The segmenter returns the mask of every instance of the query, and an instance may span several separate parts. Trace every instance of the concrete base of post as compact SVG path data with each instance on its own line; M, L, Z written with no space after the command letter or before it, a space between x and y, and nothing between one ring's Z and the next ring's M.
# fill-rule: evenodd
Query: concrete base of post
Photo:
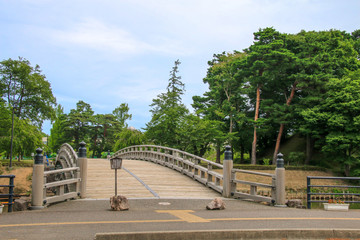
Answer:
M78 158L78 162L80 170L80 176L81 180L80 187L80 197L82 198L86 198L86 194L87 178L88 163L87 158Z
M30 206L29 209L32 210L39 210L44 209L44 206Z
M33 170L32 185L32 190L31 205L30 209L34 210L43 209L43 199L44 195L43 191L44 181L44 165L42 164L34 164Z

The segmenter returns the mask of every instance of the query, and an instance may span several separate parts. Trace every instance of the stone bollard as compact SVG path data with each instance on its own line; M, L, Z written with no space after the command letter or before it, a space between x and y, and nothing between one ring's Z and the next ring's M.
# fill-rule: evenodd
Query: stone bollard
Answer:
M282 207L286 207L285 203L286 203L285 181L285 172L284 163L283 154L279 153L277 156L276 169L275 168L276 182L276 187L275 206Z
M80 176L81 180L80 185L80 197L82 198L86 198L86 192L87 180L87 176L88 162L86 154L86 146L85 148L86 143L82 141L80 144L80 147L78 153L78 165L80 169Z
M32 185L32 189L31 204L30 209L33 210L43 209L44 208L43 203L44 194L43 190L44 184L44 168L42 151L44 151L40 148L39 148L35 150L37 154L35 156L33 170Z
M225 149L225 155L223 163L223 189L222 196L228 198L232 197L231 196L231 180L233 164L233 159L232 155L231 148L230 146L226 146Z

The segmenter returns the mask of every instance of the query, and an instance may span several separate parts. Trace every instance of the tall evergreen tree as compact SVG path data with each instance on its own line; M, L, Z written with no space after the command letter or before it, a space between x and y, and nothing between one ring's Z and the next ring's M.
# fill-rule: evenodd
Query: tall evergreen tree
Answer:
M179 147L180 140L178 134L180 127L185 115L188 114L188 110L185 106L181 101L181 97L184 93L185 86L181 81L179 76L177 75L178 71L178 66L180 65L180 61L178 59L175 64L170 73L170 77L168 81L167 92L159 94L156 99L153 99L153 102L150 106L153 108L149 111L152 113L152 118L149 123L146 124L146 135L147 139L148 139L156 144L172 147Z

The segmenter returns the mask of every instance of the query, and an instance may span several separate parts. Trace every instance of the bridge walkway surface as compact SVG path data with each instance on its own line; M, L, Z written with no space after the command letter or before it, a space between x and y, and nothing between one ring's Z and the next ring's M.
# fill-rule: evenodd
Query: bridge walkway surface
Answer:
M218 197L221 195L186 176L166 167L150 162L134 160L123 160L122 169L117 171L118 179L118 195L123 195L129 198L195 198L199 199L204 198L206 199ZM96 199L107 199L114 195L115 191L115 170L110 169L110 161L103 159L88 159L88 170L87 193L87 198Z

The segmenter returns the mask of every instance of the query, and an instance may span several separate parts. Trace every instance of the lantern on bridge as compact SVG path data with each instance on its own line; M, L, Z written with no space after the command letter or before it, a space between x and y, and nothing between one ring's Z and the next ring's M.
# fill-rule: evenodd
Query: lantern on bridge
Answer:
M117 169L121 169L122 167L122 158L120 158L116 156L110 159L111 169L115 169L115 196L117 196Z
M122 158L116 157L110 159L111 169L121 169L122 167Z

